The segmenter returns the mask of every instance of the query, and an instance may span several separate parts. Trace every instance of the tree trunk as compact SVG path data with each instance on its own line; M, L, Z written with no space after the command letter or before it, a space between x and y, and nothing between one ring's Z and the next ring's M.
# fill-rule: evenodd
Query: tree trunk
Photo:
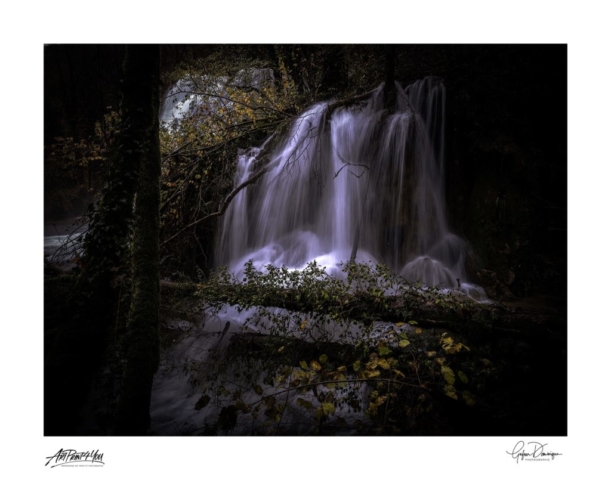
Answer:
M128 321L126 339L126 363L116 422L116 433L120 435L146 435L150 420L149 411L153 377L159 363L159 244L160 168L159 131L158 111L159 107L159 47L154 45L128 46L126 57L126 82L134 87L133 96L130 101L131 122L127 122L125 134L133 140L133 150L129 152L139 164L139 174L135 208L135 218L132 251L132 302Z
M384 88L385 98L385 107L388 111L391 114L395 112L396 103L395 70L396 45L387 45L384 47L385 51L385 84Z

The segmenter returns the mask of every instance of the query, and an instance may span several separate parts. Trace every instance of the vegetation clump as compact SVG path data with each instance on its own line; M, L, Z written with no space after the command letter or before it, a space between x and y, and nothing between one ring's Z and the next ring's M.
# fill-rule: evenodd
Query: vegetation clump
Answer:
M462 324L479 321L482 311L489 309L456 292L410 284L383 265L349 263L343 266L344 278L334 278L313 261L300 271L271 265L261 272L248 262L240 279L224 269L197 288L206 319L214 319L230 305L235 307L235 319L220 315L227 324L207 354L188 355L172 366L186 373L193 388L201 393L193 402L192 408L205 425L191 424L182 433L201 434L227 433L252 434L449 434L482 433L497 421L491 386L496 386L506 367L506 360L496 357L491 339L474 343L464 332ZM205 334L195 326L186 338ZM441 327L435 322L440 318L451 319ZM239 328L228 331L230 322L236 322Z

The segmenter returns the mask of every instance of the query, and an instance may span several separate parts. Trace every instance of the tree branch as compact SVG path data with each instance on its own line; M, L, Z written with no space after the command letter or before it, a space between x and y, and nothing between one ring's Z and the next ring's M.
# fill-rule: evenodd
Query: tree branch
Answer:
M367 170L369 170L369 166L362 164L355 164L346 162L339 170L335 173L334 178L336 178L342 170L346 167L351 166L362 167L366 169ZM350 172L358 178L359 178L364 174L364 170L360 175L357 175L352 172Z
M337 383L357 383L380 382L385 382L421 389L429 391L431 390L425 386L408 383L386 378L376 378L362 379L329 380L311 383L294 387L290 387L277 392L262 396L261 399L250 404L249 406L252 407L265 400L266 398L276 396L290 391L299 390L309 387Z
M248 186L256 182L259 178L270 170L270 165L267 165L247 180L233 189L225 198L218 211L209 214L199 219L192 222L164 241L160 244L163 246L181 234L188 229L204 221L214 217L222 216L225 212L233 199L239 192Z
M254 183L263 175L269 171L269 164L250 178L232 190L227 196L217 211L207 215L192 222L164 241L159 245L163 246L173 240L185 231L194 226L206 220L223 215L233 199L241 190ZM334 102L328 106L328 113L332 112L339 107L351 105L368 99L376 90L346 99ZM181 92L187 93L218 97L222 99L232 100L223 96L192 92ZM171 157L187 145L183 145L182 147L168 155L165 158ZM367 165L357 164L347 164L343 166L353 165L354 166L360 166L368 169ZM244 106L255 109L262 107L254 107L244 104ZM343 167L336 173L336 177L344 167ZM226 141L225 143L235 140L235 138ZM277 112L287 115L285 112Z

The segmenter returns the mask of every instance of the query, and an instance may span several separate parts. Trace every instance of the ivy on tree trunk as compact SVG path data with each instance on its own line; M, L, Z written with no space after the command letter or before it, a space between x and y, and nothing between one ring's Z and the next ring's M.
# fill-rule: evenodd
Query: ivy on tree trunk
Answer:
M124 139L129 141L130 148L124 149L122 154L132 156L139 166L134 216L134 226L131 255L132 265L132 301L128 320L126 338L126 362L116 421L116 433L120 435L144 435L150 422L149 411L153 377L159 363L159 249L160 161L158 112L159 108L159 74L160 68L159 47L155 45L140 45L127 47L125 69L126 95L124 99Z

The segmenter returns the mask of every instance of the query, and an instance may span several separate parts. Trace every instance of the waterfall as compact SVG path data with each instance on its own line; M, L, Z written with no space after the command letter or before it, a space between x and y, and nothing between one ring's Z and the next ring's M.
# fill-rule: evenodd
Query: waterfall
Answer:
M270 264L302 270L313 259L331 274L341 275L341 264L349 261L356 251L356 261L384 262L411 282L449 289L459 289L479 300L486 298L482 289L467 282L465 268L468 243L449 231L444 196L445 87L439 78L428 77L403 88L396 83L398 94L394 113L385 110L383 86L378 87L364 105L335 109L329 117L330 103L318 103L299 116L283 140L269 156L268 171L256 185L240 191L231 204L220 227L217 249L217 260L239 275L246 261L251 260L258 269ZM238 157L235 185L243 183L256 170L260 149L252 149Z
M385 110L384 88L379 86L361 105L333 109L330 103L318 103L300 115L272 149L269 138L262 146L239 152L234 181L235 188L265 170L256 183L238 191L220 222L216 250L217 264L226 265L239 277L248 259L260 270L269 264L301 270L314 260L331 275L344 276L342 264L354 259L361 262L384 263L412 282L462 292L477 300L486 301L484 290L467 282L465 268L468 243L449 231L444 196L444 137L445 89L440 79L430 77L398 90L394 113ZM209 397L226 385L241 386L240 397L247 405L255 405L286 388L285 382L265 383L270 374L261 363L241 363L229 354L230 336L246 332L265 334L282 318L292 326L286 336L316 342L321 334L330 342L355 343L364 336L364 324L356 322L315 322L317 327L302 338L300 323L309 319L307 314L269 307L260 309L226 305L203 315L202 322L191 330L179 319L168 320L166 327L186 331L181 340L166 352L164 363L155 377L151 401L151 425L156 434L196 433L219 420L223 407L234 401L220 393L208 406ZM317 421L306 422L298 401L321 402L317 395L293 391L285 397L280 433L305 434L314 432ZM234 434L266 432L267 417L241 412ZM364 409L356 412L347 406L338 407L337 415L352 425L369 421ZM397 326L375 321L367 338L385 335L388 328L395 329L395 336L414 328L408 324ZM368 405L371 391L367 383L351 383L346 387L363 405ZM227 365L218 378L215 368ZM250 380L260 386L259 390L251 388Z

